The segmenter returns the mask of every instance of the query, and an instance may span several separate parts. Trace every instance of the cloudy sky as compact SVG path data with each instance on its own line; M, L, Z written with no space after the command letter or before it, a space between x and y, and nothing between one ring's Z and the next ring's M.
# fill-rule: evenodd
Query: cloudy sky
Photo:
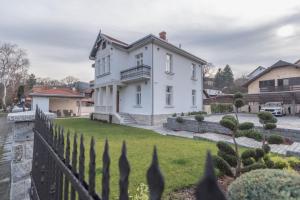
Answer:
M99 30L128 43L132 42L150 33L157 34L162 30L166 31L169 42L177 45L181 44L183 48L219 67L229 64L237 77L247 73L260 65L267 67L280 59L293 62L300 58L300 0L177 0L58 0L0 0L0 42L6 42L15 43L27 50L31 62L30 71L41 77L49 77L60 79L68 75L72 75L86 81L93 79L93 73L88 55Z

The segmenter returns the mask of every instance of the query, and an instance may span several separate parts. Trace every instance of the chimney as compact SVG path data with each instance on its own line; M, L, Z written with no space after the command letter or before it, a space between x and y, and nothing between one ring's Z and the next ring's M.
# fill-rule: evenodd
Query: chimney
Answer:
M163 40L167 40L166 37L166 33L167 32L163 31L159 33L159 38Z

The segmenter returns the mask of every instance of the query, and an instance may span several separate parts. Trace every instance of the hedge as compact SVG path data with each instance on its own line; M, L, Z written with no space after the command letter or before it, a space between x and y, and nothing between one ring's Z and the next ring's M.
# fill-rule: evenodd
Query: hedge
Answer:
M233 105L231 104L211 104L211 112L214 113L229 113L233 112Z

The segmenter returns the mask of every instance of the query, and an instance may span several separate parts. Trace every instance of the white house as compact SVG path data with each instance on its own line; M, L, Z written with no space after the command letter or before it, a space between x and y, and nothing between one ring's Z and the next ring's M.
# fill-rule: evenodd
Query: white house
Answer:
M158 37L151 34L144 37L130 44L125 43L100 32L97 37L89 58L95 62L92 66L95 70L95 79L94 83L95 95L95 108L94 119L110 120L115 123L135 123L152 125L164 122L167 117L175 113L198 111L202 111L202 94L203 88L202 65L206 64L206 61L168 42L166 38L166 32L161 32Z

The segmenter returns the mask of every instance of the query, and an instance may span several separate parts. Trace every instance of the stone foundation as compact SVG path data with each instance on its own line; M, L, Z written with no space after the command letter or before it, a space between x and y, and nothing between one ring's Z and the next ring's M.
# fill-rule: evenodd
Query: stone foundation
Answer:
M94 113L93 114L93 119L96 120L102 121L109 122L109 118L110 114ZM114 115L112 115L112 123L119 124L120 124L120 120Z

